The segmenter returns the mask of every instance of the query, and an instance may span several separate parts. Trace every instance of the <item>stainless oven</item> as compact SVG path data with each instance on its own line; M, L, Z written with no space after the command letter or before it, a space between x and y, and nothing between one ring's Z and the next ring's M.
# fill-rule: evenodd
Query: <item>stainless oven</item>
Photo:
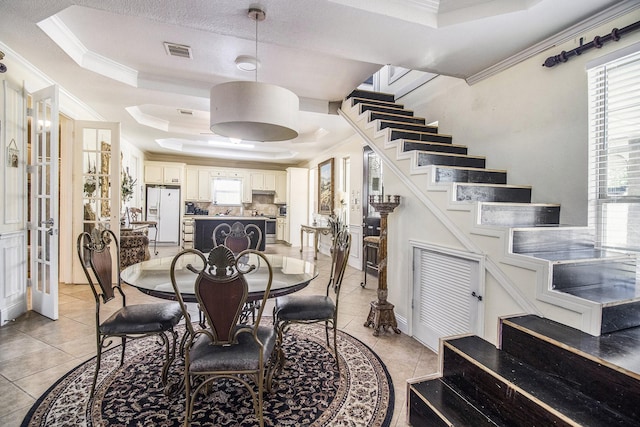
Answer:
M268 243L275 243L276 241L276 219L274 218L267 218L266 220L265 231L265 242Z

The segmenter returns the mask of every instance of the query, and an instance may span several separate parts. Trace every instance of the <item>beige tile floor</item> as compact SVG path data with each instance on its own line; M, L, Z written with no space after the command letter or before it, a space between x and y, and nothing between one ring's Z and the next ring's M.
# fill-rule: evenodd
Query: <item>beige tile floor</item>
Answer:
M29 312L0 329L0 426L8 427L19 426L23 418L37 398L58 379L77 365L95 355L95 340L93 295L87 286L62 284L59 288L59 320L52 321L34 312ZM438 364L437 355L414 339L406 335L386 332L374 337L371 329L363 326L369 312L370 302L376 299L376 279L369 276L367 288L361 288L362 272L349 266L344 278L339 308L339 328L364 342L380 356L391 375L395 390L395 408L391 426L406 426L406 380L436 372ZM330 258L319 253L317 262L320 276L301 292L308 293L323 292L327 281ZM300 254L299 249L277 244L268 246L268 252L276 252L303 257L312 261L313 252L309 249ZM126 291L128 304L147 302L155 299L129 287ZM158 247L159 256L171 256L178 252L178 247ZM271 312L267 306L265 313Z

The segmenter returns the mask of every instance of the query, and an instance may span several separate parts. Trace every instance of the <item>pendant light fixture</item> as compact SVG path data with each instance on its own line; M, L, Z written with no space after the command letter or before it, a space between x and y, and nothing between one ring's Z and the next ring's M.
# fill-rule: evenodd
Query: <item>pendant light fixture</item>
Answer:
M216 134L232 138L253 141L280 141L293 139L298 136L297 128L299 105L299 99L294 93L280 86L258 82L258 70L260 63L258 59L258 22L265 20L266 15L263 10L256 8L249 8L248 17L255 21L255 81L236 81L220 84L211 88L210 95L210 129Z

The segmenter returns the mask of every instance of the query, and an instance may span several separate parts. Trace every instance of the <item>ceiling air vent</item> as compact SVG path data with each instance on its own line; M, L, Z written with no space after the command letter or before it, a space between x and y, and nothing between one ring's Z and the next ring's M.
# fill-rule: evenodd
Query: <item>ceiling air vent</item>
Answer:
M164 42L165 49L168 55L173 56L192 59L192 54L191 47L189 46L173 43L168 42Z
M193 111L192 110L182 109L179 108L178 111L180 114L185 115L193 115Z

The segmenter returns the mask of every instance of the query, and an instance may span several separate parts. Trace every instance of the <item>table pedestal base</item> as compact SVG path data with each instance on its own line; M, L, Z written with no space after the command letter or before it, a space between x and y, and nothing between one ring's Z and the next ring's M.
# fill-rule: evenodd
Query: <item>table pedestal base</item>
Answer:
M367 320L364 324L365 328L371 326L374 328L373 336L378 336L381 329L385 330L390 327L395 333L399 334L402 332L398 329L395 316L393 311L394 305L386 301L372 301L369 315Z

